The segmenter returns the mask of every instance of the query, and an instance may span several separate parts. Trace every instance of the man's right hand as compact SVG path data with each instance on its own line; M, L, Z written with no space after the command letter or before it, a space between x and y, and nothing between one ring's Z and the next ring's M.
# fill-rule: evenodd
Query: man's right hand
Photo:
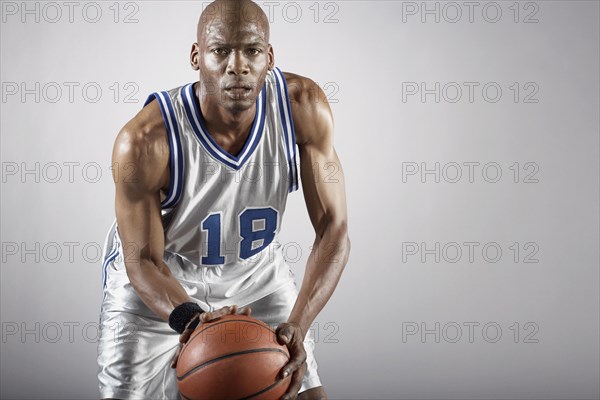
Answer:
M251 307L243 307L238 309L237 305L230 306L226 306L218 310L210 312L199 313L194 315L179 338L179 346L170 368L176 368L177 362L182 349L189 339L197 327L203 323L211 322L225 315L243 315L250 316L251 312Z
M243 315L250 316L251 312L251 307L243 307L238 309L238 305L233 305L231 306L226 306L218 310L210 312L205 312L200 315L200 322L203 323L212 321L225 315Z

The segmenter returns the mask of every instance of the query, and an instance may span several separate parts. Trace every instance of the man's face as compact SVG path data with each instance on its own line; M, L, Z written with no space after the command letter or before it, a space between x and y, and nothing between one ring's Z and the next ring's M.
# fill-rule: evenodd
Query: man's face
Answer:
M200 78L204 95L212 97L223 107L229 111L235 113L247 110L253 106L265 80L268 69L273 67L273 49L268 43L268 34L260 24L249 21L230 20L226 21L217 18L203 26L203 30L199 34L199 41L192 50L192 66L200 71Z

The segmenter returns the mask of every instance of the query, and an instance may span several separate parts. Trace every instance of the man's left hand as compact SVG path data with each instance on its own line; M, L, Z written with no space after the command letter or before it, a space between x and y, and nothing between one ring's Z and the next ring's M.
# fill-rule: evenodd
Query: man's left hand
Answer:
M292 400L297 398L307 366L306 361L307 356L304 347L304 336L300 327L295 324L289 323L281 323L276 330L277 335L277 339L280 344L286 345L290 354L290 360L282 369L280 377L283 379L291 375L291 381L288 390L281 399L284 400Z

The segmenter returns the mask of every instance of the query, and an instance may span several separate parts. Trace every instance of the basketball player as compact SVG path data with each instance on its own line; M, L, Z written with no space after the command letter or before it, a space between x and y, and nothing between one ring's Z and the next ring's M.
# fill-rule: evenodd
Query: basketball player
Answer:
M277 339L288 347L291 357L280 373L282 378L291 375L291 384L284 398L326 399L313 354L314 340L308 328L334 292L349 255L344 178L339 160L333 147L333 117L323 92L309 79L276 69L267 16L251 1L218 0L207 7L201 15L190 59L192 68L200 73L198 82L151 95L142 110L118 133L113 153L116 194L116 220L106 239L103 270L104 289L98 359L100 388L102 398L139 399L178 398L177 380L171 362L196 325L229 313L251 313L254 317L277 326ZM298 189L301 181L307 208L316 236L299 292L277 241L288 193Z

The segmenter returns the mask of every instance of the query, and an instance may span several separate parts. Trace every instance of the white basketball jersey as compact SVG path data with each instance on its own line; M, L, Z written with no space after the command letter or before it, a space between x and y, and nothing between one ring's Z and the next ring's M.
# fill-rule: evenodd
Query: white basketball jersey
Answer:
M256 101L256 115L249 135L241 152L235 156L228 153L215 142L206 128L191 84L167 91L154 93L145 102L158 101L166 125L170 148L170 189L162 204L162 215L165 239L165 261L191 297L196 299L206 311L232 304L245 305L272 293L294 278L284 260L277 238L284 212L288 193L299 188L296 143L286 82L282 72L278 68L268 73L262 90ZM112 269L124 269L118 232L114 223L104 249L104 281Z

